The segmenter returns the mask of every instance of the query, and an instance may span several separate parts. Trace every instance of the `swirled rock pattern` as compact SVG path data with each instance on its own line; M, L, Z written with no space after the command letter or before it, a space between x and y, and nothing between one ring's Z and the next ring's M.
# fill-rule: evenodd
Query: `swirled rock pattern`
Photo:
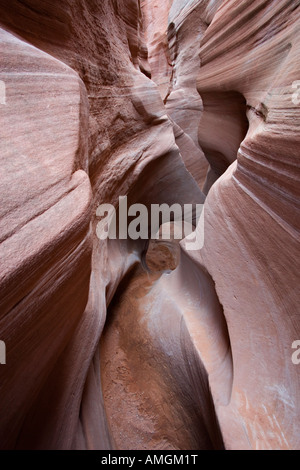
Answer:
M6 365L0 365L0 447L4 449L299 449L299 368L292 361L292 343L299 338L299 152L300 97L298 93L300 8L299 1L238 0L169 0L161 3L155 0L52 0L1 0L0 5L0 120L1 175L0 246L1 257L0 340L6 342ZM189 239L169 243L98 239L96 209L102 202L118 206L119 196L127 196L129 204L206 204L196 231L200 238L204 220L204 246L190 252Z

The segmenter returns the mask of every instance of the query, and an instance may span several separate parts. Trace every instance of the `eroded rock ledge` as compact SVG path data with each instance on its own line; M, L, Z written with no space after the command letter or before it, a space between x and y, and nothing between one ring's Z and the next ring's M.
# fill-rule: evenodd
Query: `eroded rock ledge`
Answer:
M292 361L292 343L299 338L299 147L300 102L294 85L299 79L299 46L300 10L299 1L235 0L169 0L161 3L155 0L52 0L1 0L0 5L0 81L5 85L5 100L0 100L1 195L0 234L1 269L0 339L6 343L8 364L0 366L0 447L7 449L299 449L299 368ZM144 243L118 240L100 241L96 235L96 209L102 202L117 205L119 195L127 195L129 203L158 204L205 204L205 241L203 249L189 253L185 242L151 243L146 253Z

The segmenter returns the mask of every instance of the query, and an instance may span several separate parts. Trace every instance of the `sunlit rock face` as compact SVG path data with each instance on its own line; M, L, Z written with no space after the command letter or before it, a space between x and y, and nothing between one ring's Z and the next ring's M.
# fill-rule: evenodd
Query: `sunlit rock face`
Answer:
M3 0L0 4L0 117L1 179L0 244L1 258L0 340L6 343L6 365L0 365L0 446L4 449L299 449L299 365L292 363L292 343L300 338L299 303L299 151L300 97L298 93L300 8L298 2L239 1L73 0L48 2L39 0ZM149 211L153 204L205 204L201 220L192 219L200 240L204 221L204 244L192 251L186 234L176 237L176 224L161 225L159 233L171 227L169 240L98 240L96 208L107 202L117 207L120 196L128 196L128 205L143 204Z
M144 35L147 47L148 55L148 61L150 68L152 80L156 83L160 92L162 99L166 98L168 92L173 71L172 63L168 39L168 20L170 9L174 0L167 0L163 2L156 0L141 0L141 7L143 18L143 28L145 35Z

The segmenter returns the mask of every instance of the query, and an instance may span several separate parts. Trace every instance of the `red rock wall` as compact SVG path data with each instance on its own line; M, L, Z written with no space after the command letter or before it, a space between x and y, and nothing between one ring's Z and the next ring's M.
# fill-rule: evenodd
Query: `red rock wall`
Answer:
M7 343L8 363L1 371L1 394L2 398L0 440L2 448L111 448L113 439L108 431L101 395L98 346L106 315L106 306L122 277L131 265L138 262L141 249L124 246L108 248L96 238L96 209L101 202L117 203L119 195L130 195L132 200L146 202L203 201L203 196L184 166L175 143L172 126L168 120L157 88L145 75L145 48L142 41L141 14L138 2L80 2L25 2L1 2L1 22L3 27L1 39L1 78L7 83L7 106L1 108L1 140L4 178L1 185L3 202L2 230L1 339Z
M204 102L203 127L200 122L199 142L208 140L203 131L206 126L206 96L215 96L214 108L219 120L229 121L227 113L223 114L224 100L233 90L243 96L246 101L249 129L238 150L237 159L211 189L206 202L206 242L200 257L214 279L218 296L223 306L229 332L233 357L233 387L229 409L233 423L229 430L227 411L220 408L220 422L224 421L225 444L230 448L277 449L299 448L299 408L297 404L299 391L299 371L291 360L291 345L299 335L299 319L298 314L299 284L297 278L299 267L298 244L299 240L299 160L298 156L300 107L293 102L293 83L299 76L299 25L300 15L299 2L280 1L276 2L249 1L245 2L230 1L224 3L218 11L201 44L200 58L202 66L196 84ZM233 136L237 139L237 131L231 128L226 135L222 134L224 152ZM216 130L210 134L211 149L220 145ZM211 113L210 100L208 100L207 112ZM232 107L237 105L233 99Z

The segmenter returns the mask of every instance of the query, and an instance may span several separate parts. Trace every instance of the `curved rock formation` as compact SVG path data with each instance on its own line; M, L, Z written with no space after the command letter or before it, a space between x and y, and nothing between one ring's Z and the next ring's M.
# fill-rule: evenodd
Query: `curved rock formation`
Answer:
M206 1L107 0L27 1L3 0L0 4L0 141L2 162L0 236L1 265L0 340L6 343L6 365L0 365L0 447L9 449L299 449L299 370L292 360L292 343L300 337L297 303L299 299L299 164L298 160L300 109L298 93L300 2L285 0ZM204 214L195 231L201 240L204 219L204 246L190 252L189 240L99 240L97 236L97 207L105 202L118 207L120 196L128 196L128 204L144 204L149 210L152 204L204 204Z

